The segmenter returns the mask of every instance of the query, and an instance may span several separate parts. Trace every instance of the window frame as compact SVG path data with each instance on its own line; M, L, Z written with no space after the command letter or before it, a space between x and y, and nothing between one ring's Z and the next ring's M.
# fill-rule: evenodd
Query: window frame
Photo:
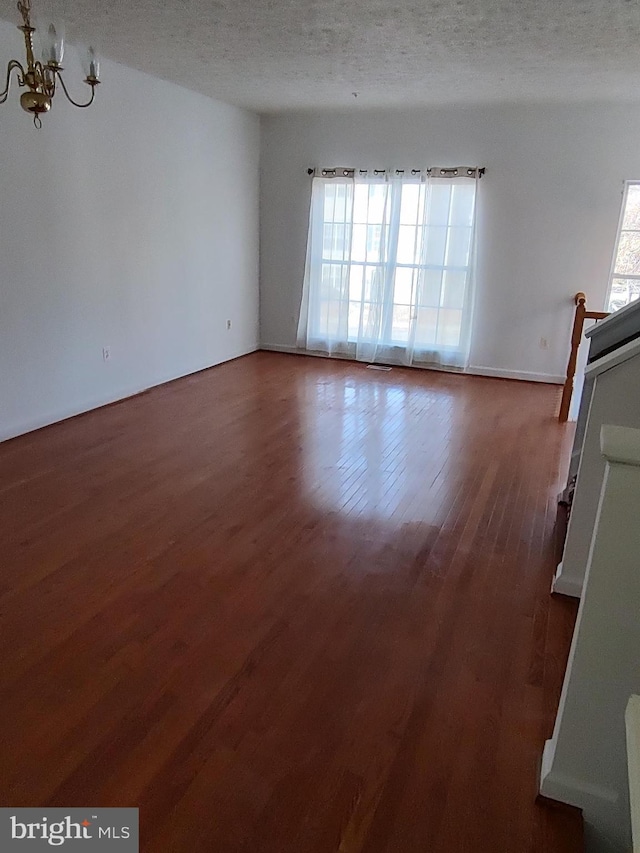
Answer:
M473 260L473 227L459 224L451 224L451 213L453 202L453 193L450 197L447 223L441 226L446 232L444 258L448 256L451 233L456 230L467 230L471 233L467 256L467 264L463 266L445 262L443 264L398 262L397 257L397 240L402 224L400 220L400 207L402 195L402 186L399 191L396 187L392 192L391 201L388 217L395 223L395 260L393 264L395 269L403 268L416 272L433 270L444 274L451 272L465 274L468 287ZM325 199L326 187L332 184L338 185L342 183L349 186L349 181L341 181L337 178L325 184L321 207L322 213L323 237L320 243L320 252L319 263L321 268L334 266L339 267L346 263L353 267L374 267L382 270L386 263L381 260L373 261L368 258L368 240L364 261L330 257L333 249L328 252L329 257L325 257L325 246L324 233L327 225L340 225L344 223L325 220L326 203ZM394 339L393 334L393 317L395 307L412 308L400 303L396 303L394 298L389 310L384 312L384 319L386 346L401 348L407 346L407 341ZM459 351L465 323L465 304L459 310L461 314L459 333L459 340L457 344L448 344L435 340L431 345L442 351L455 352ZM437 325L440 321L440 311L451 310L444 303L444 290L441 289L439 305L420 306L438 311ZM315 318L321 317L321 304L332 301L315 295ZM347 340L349 344L356 344L358 336L353 337L347 330ZM361 297L360 301L348 299L355 304L374 304ZM362 225L369 227L371 223L356 222L352 217L351 226ZM397 216L394 221L393 208L397 208ZM474 212L477 201L474 197ZM350 244L349 255L353 251ZM334 200L334 218L335 216L335 198ZM418 222L415 227L421 227ZM371 183L378 182L372 179Z
M603 310L611 313L610 303L613 284L614 279L619 278L632 279L640 282L640 274L616 274L615 269L618 256L626 211L629 191L632 186L640 186L640 178L636 179L625 179L624 182L618 222L609 273L608 285Z

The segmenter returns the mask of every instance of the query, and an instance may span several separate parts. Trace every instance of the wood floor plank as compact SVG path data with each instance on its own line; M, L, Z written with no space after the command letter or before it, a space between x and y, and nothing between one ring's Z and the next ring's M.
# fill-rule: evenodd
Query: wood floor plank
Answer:
M574 853L582 848L580 818L536 800L538 756L551 730L576 612L575 603L548 595L556 557L555 504L569 454L572 427L555 422L559 390L551 386L404 369L373 373L360 364L258 352L122 402L0 445L0 717L2 806L140 806L143 853L458 853L462 851Z

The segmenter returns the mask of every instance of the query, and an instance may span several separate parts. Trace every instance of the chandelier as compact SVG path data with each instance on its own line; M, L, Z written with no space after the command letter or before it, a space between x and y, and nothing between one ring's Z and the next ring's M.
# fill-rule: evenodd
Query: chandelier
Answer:
M36 30L31 23L31 0L19 0L17 7L23 19L23 24L18 27L24 35L26 54L26 67L16 60L11 60L7 65L6 87L0 94L0 105L7 100L11 84L12 74L15 70L19 87L27 89L20 97L20 102L23 109L33 115L34 124L38 129L42 125L40 115L50 110L53 98L59 84L70 103L77 107L86 108L93 103L96 87L99 83L99 63L94 47L88 47L83 65L86 76L84 82L91 87L91 98L85 103L78 103L71 98L62 76L63 68L61 64L64 52L64 34L62 28L51 23L41 35L42 53L42 61L36 60L34 52L34 34Z

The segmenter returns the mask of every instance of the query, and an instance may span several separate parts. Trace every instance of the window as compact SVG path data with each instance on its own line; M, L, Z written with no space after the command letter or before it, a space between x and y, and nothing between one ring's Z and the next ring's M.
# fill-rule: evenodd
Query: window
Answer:
M609 300L607 310L612 313L640 297L640 182L633 181L625 183L620 221L610 281Z
M298 341L309 350L347 354L369 361L378 360L408 363L419 360L463 367L468 350L471 300L471 267L475 213L476 179L372 179L314 179L303 303Z

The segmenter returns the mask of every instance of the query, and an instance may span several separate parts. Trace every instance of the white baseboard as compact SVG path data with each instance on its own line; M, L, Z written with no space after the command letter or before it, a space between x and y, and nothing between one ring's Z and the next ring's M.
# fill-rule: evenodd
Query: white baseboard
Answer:
M261 343L258 349L269 351L281 352L291 354L307 354L304 350L300 350L295 346L280 345L276 344Z
M540 779L540 793L546 798L581 809L585 827L588 832L585 836L585 850L595 853L626 853L631 850L630 828L628 818L628 807L624 793L607 786L596 784L555 770L556 748L555 742L551 739L546 741L542 757Z
M540 792L543 796L584 809L592 806L609 808L618 802L618 794L615 790L583 781L557 772L553 769L554 747L553 739L548 739L545 744L542 757L540 783Z
M86 401L82 405L60 408L41 417L26 420L0 431L0 442L12 439L77 416L136 395L148 388L120 389L115 396L109 395L102 397L96 397Z
M551 593L557 593L577 598L581 598L583 589L583 584L579 581L563 576L563 564L561 561L558 566L552 582Z
M512 371L480 366L471 366L464 370L448 370L444 368L434 367L430 369L438 369L450 372L500 378L556 384L564 384L565 376L536 373L524 371ZM328 358L328 354L307 351L294 346L277 344L261 343L259 348L263 350ZM332 356L349 360L347 356ZM423 365L416 364L415 367L423 367Z
M474 365L467 368L465 372L474 375L478 375L497 378L514 379L524 381L537 382L563 385L566 377L558 375L525 371L505 370L496 368Z
M259 350L271 351L310 357L335 360L342 360L351 362L355 364L360 364L364 366L365 362L358 362L352 357L347 355L322 353L322 352L304 350L295 346L266 344L261 344Z
M0 426L0 443L51 425L114 403L120 402L156 387L199 372L257 351L259 347L255 345L246 351L226 358L222 361L186 369L177 373L157 378L148 385L136 385L122 388L109 394L89 399L80 404L64 407L37 418L29 419L5 429Z

